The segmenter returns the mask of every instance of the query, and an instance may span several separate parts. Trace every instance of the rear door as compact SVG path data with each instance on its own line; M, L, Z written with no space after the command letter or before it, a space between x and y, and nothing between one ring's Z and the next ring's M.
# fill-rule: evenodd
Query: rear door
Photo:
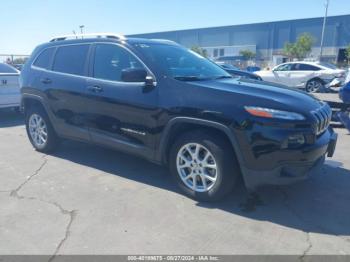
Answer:
M146 87L144 82L123 82L121 78L122 71L133 68L142 68L152 74L144 65L140 60L127 49L121 45L109 43L97 43L94 47L94 52L92 56L90 72L91 77L87 83L86 89L89 107L87 113L88 124L91 138L94 142L150 157L154 146L155 132L158 111L157 104L157 99L158 89L155 87Z
M4 64L0 63L0 108L16 106L19 106L20 102L20 98L19 77L19 72L14 68L6 64Z
M49 70L44 70L40 77L40 83L47 99L50 110L54 117L55 123L59 133L64 136L84 140L89 140L89 136L84 118L84 114L88 105L85 98L85 89L87 81L88 56L91 44L75 44L58 46L55 52L53 62Z
M290 75L290 79L291 85L298 87L304 87L307 81L313 78L316 74L316 72L320 70L320 68L314 66L309 64L300 63L296 63L293 67Z

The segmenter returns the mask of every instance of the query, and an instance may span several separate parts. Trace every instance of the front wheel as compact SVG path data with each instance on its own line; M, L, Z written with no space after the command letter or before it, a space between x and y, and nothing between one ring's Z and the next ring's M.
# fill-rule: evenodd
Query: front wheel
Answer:
M199 201L213 201L221 199L233 189L236 179L240 173L238 164L235 157L233 150L229 143L225 140L214 134L209 134L199 131L185 134L179 138L177 140L172 147L169 159L169 164L171 173L176 182L185 194Z
M31 143L36 150L40 152L47 153L53 151L56 147L58 145L59 139L55 132L45 111L40 107L30 107L26 113L26 128L27 134Z
M311 93L315 93L319 91L323 88L323 82L318 79L312 79L308 81L305 88L307 92Z

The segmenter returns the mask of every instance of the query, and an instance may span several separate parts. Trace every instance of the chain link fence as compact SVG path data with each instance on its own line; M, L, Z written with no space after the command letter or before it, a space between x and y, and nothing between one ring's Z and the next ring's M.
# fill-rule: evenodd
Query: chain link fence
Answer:
M0 62L5 63L6 63L14 65L20 65L25 63L29 56L30 55L16 54L0 54Z

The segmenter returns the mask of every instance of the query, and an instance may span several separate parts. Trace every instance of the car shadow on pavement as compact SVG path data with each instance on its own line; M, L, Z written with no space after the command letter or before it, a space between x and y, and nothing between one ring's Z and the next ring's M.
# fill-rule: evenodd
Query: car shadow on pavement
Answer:
M7 109L0 109L0 128L11 127L22 125L24 124L24 117L22 113Z
M341 163L334 161L327 161L320 171L311 175L309 179L293 185L278 187L271 186L260 189L253 195L247 193L242 181L236 186L232 194L222 201L214 203L195 203L199 208L218 209L234 214L260 221L265 221L307 232L345 236L350 236L350 171L343 168ZM151 163L145 160L136 157L106 149L75 142L63 144L54 156L97 169L105 172L149 185L181 194L172 180L166 168Z

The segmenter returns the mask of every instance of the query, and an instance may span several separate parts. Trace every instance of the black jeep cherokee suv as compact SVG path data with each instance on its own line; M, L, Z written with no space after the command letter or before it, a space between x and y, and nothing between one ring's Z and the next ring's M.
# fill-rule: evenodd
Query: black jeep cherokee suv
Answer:
M139 156L160 164L167 164L178 185L188 196L205 201L218 199L231 191L238 176L242 175L247 188L251 190L262 184L284 184L305 178L310 170L323 163L326 155L332 157L335 147L337 136L329 126L331 111L328 105L301 91L293 90L283 86L252 80L234 79L218 65L173 42L162 40L130 39L115 35L100 35L70 40L66 37L56 38L36 48L21 73L22 105L25 113L27 133L35 149L42 152L48 152L54 149L61 138L73 139L109 147Z

